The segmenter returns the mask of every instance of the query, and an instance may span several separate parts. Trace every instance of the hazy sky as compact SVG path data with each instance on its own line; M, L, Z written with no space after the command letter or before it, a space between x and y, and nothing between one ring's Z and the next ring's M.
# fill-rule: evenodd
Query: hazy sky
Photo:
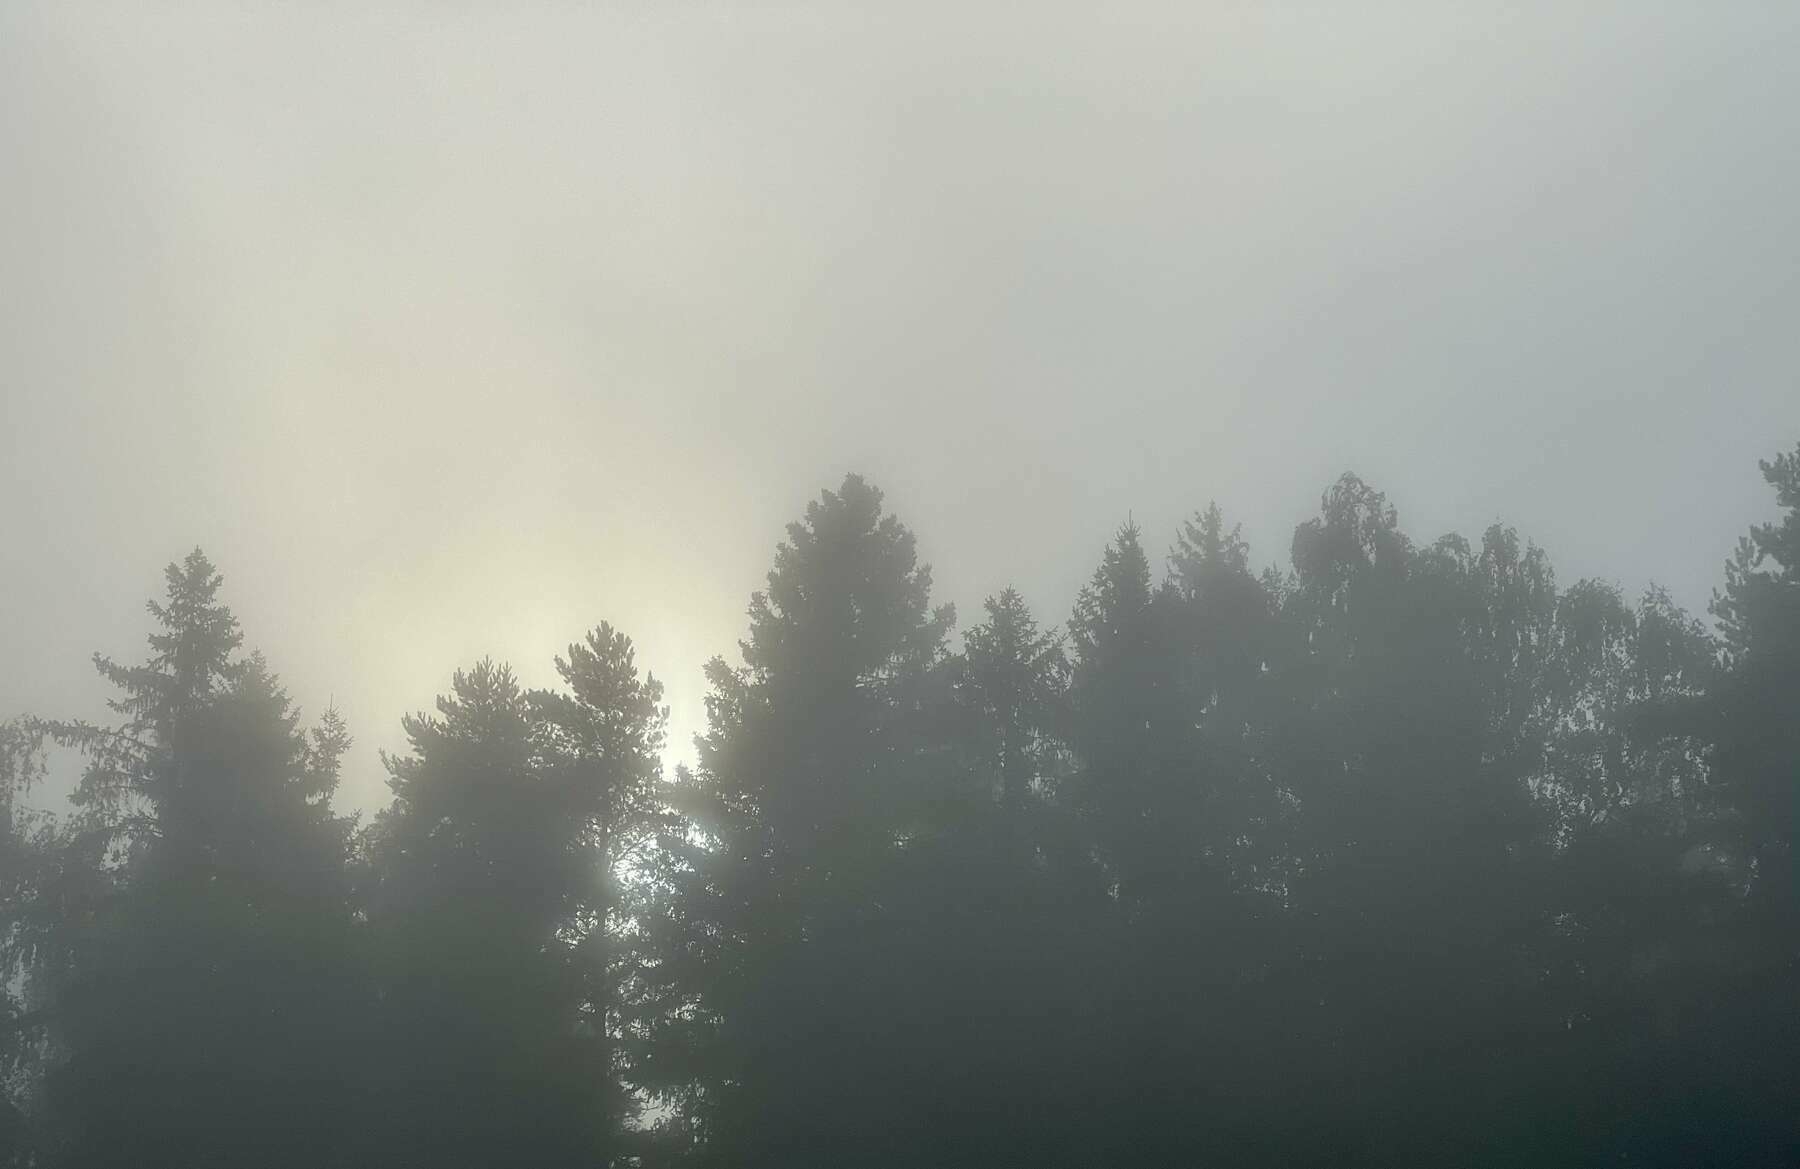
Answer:
M850 469L882 485L968 625L983 595L1014 580L1046 620L1061 620L1112 530L1131 511L1160 550L1182 514L1215 498L1273 561L1332 476L1353 468L1387 491L1419 538L1506 519L1550 550L1563 581L1600 574L1635 592L1653 578L1701 607L1740 529L1774 510L1754 462L1800 438L1800 4L1449 5L583 5L44 5L11 1L0 13L0 418L8 475L0 506L0 713L95 714L102 695L89 654L139 658L162 565L199 543L218 561L241 623L312 713L334 697L358 736L343 802L370 807L386 798L374 748L398 746L400 713L429 705L455 666L492 653L543 683L551 654L601 618L622 626L669 689L678 757L701 721L702 661L733 649L784 523Z

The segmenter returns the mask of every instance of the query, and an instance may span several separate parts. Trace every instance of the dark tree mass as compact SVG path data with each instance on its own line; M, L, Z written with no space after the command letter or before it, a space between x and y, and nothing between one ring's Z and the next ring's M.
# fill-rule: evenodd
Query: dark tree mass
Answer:
M433 711L405 716L406 751L384 756L393 802L365 823L332 808L350 731L333 711L307 723L226 606L220 573L198 549L170 568L141 663L96 659L116 716L103 725L29 717L0 726L0 1164L24 1167L893 1166L1792 1166L1800 1158L1800 469L1800 448L1762 465L1783 517L1743 538L1703 623L1655 588L1634 599L1597 580L1559 585L1546 555L1508 528L1418 542L1380 491L1346 474L1293 534L1288 569L1257 569L1241 531L1210 506L1161 544L1129 522L1105 546L1063 625L1003 589L960 636L908 529L856 475L814 500L780 543L736 662L717 657L694 764L664 775L664 693L623 632L601 623L555 660L559 686L531 690L494 660L461 668ZM53 817L25 798L59 751L85 761L69 810Z

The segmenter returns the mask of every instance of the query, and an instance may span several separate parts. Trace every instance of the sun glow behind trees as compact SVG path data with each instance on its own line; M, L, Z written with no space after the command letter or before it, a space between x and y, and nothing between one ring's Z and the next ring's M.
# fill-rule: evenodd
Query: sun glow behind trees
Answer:
M0 727L5 1084L0 1146L16 1165L552 1165L1787 1164L1795 1153L1796 896L1792 855L1800 724L1800 450L1763 465L1784 517L1752 531L1724 573L1716 635L1654 588L1633 602L1602 582L1557 583L1547 556L1507 528L1417 542L1382 493L1346 474L1293 534L1290 569L1257 571L1241 533L1214 507L1181 525L1160 575L1146 533L1129 521L1105 547L1065 629L1039 620L1016 589L998 592L958 642L911 532L859 476L821 494L786 531L735 662L717 657L694 763L663 774L664 694L623 632L601 623L554 662L558 685L532 689L491 659L459 671L434 710L403 719L409 749L384 757L393 803L365 825L330 810L351 732L332 711L303 727L268 663L246 651L216 570L198 550L170 568L144 664L95 663L116 692L113 725L28 720ZM87 764L68 815L52 821L22 811L48 741L80 749Z

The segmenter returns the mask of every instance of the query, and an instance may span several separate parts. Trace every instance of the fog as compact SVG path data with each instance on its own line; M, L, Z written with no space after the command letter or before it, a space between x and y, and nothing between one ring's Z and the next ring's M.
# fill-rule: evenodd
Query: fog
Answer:
M1605 1164L1794 1164L1794 784L1800 600L1800 6L1735 4L0 4L0 727L0 1166L162 1165ZM250 665L254 648L301 713L298 724Z
M849 469L872 477L920 534L941 595L969 607L1010 581L1047 612L1064 612L1098 548L1129 513L1162 545L1181 516L1214 498L1246 527L1258 562L1285 562L1287 536L1336 473L1351 468L1390 493L1413 531L1471 530L1503 517L1550 550L1565 574L1661 582L1698 609L1742 526L1769 513L1753 460L1800 425L1795 389L1800 79L1790 67L1799 17L1789 5L1296 8L1184 4L1109 12L1000 6L243 7L12 4L0 19L0 313L11 489L0 500L8 599L0 712L89 709L99 698L87 656L136 646L159 567L199 543L220 565L243 623L308 710L336 701L359 740L341 797L366 808L386 801L373 749L398 743L397 713L427 705L455 663L494 653L536 678L552 653L602 617L628 630L670 691L675 758L702 724L700 662L732 649L783 522Z

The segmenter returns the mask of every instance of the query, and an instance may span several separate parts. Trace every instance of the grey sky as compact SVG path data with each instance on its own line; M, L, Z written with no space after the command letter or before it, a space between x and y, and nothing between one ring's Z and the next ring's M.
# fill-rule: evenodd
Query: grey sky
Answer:
M1753 461L1799 439L1800 5L1408 6L832 5L0 5L0 425L9 476L0 504L0 714L97 712L91 651L137 657L161 565L201 543L226 573L228 601L309 712L335 697L360 740L343 795L366 807L385 798L374 748L399 745L398 716L429 704L455 666L489 653L546 682L550 655L603 617L623 627L669 688L678 756L700 723L703 659L733 649L784 522L849 469L883 485L968 624L984 594L1014 580L1045 619L1060 620L1113 528L1131 510L1160 549L1182 514L1215 498L1273 561L1335 473L1353 468L1388 492L1417 537L1507 520L1550 550L1564 582L1597 573L1636 591L1653 578L1700 607L1740 529L1773 509Z

